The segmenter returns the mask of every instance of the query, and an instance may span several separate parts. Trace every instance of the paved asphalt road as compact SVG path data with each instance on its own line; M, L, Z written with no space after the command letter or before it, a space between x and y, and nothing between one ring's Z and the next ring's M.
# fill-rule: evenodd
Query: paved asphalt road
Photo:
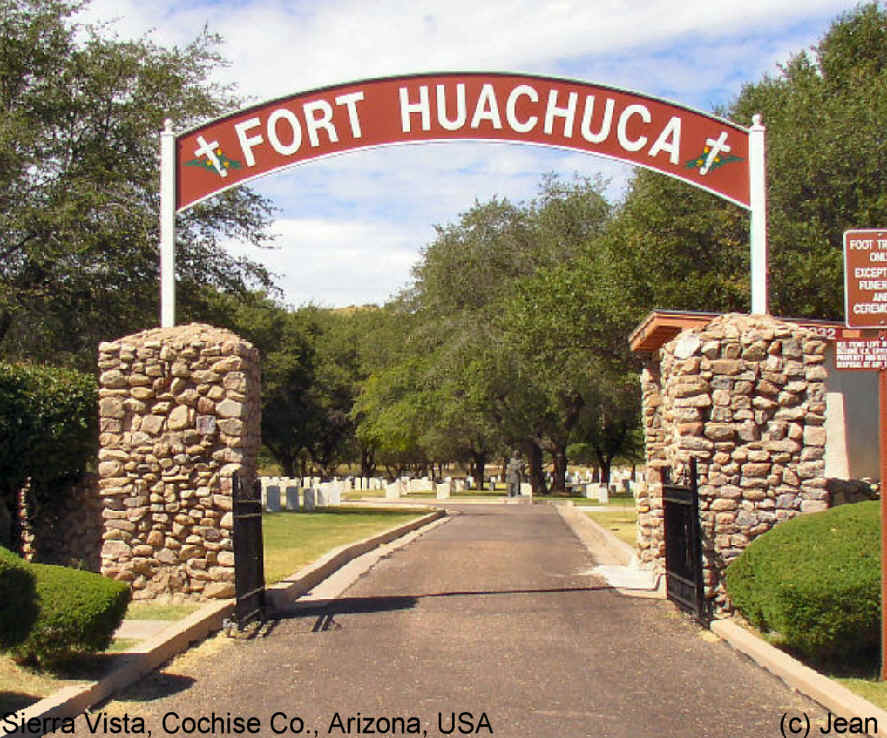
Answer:
M549 505L467 506L452 509L454 518L382 560L337 599L282 617L267 637L240 641L219 637L133 687L119 700L103 708L119 722L126 716L130 731L143 727L153 735L233 735L251 717L259 735L373 735L411 735L494 735L508 738L606 736L754 737L779 736L782 718L807 715L814 722L825 720L826 710L804 698L679 614L669 602L620 596L588 572L596 562ZM114 723L99 724L93 733L80 717L77 735L110 734Z

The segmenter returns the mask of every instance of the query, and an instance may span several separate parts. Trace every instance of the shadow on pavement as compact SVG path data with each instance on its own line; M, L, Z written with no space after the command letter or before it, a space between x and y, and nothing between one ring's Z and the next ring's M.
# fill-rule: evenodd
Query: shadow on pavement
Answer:
M412 609L423 599L437 598L539 594L549 594L613 590L605 584L600 586L499 590L470 590L429 593L417 595L362 597L346 597L293 603L285 609L276 611L263 635L268 635L280 620L299 619L317 617L311 632L321 632L339 628L334 620L336 615L376 613Z
M194 678L176 674L172 674L161 671L155 671L144 678L134 683L120 693L114 695L113 700L123 702L147 702L160 699L189 689L196 682Z

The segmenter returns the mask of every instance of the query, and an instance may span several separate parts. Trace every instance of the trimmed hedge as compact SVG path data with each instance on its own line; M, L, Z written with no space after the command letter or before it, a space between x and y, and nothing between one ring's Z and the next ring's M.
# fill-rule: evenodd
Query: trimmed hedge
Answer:
M34 564L24 561L8 550L0 548L0 647L8 650L16 661L51 666L65 661L78 654L102 651L110 645L114 632L122 620L130 600L130 586L90 572L52 565Z
M35 589L35 574L25 566L25 562L4 548L0 548L0 649L7 650L22 643L27 637L36 618L37 611Z
M778 525L752 542L726 569L726 590L737 609L753 624L765 631L774 631L782 637L785 646L807 657L825 659L862 652L880 645L881 593L880 501L872 501L840 506L826 511L798 517Z

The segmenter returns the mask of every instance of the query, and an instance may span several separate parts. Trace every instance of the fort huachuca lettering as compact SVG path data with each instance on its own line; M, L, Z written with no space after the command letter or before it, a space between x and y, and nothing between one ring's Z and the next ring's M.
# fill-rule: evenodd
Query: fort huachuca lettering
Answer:
M643 103L619 104L615 97L580 93L576 90L544 89L538 84L519 84L498 87L491 83L483 83L478 90L470 90L463 81L448 84L403 85L398 88L397 107L402 135L420 132L462 133L503 132L510 136L539 133L547 137L560 136L582 145L600 145L612 139L625 153L645 150L649 158L664 154L672 165L680 164L682 118L674 114L662 123L654 123L651 108ZM368 95L362 89L350 93L275 108L264 115L255 115L234 124L241 157L248 168L257 166L255 149L266 146L281 156L292 156L304 148L318 148L324 143L337 144L344 140L352 145L362 144L366 124L361 118L361 108ZM194 152L197 157L211 155L213 147L202 143Z
M299 93L238 112L175 136L176 210L184 210L208 196L267 173L317 158L365 148L428 141L510 141L572 149L658 169L749 208L749 129L670 102L624 90L565 79L494 73L446 73L437 75L407 76L369 80Z

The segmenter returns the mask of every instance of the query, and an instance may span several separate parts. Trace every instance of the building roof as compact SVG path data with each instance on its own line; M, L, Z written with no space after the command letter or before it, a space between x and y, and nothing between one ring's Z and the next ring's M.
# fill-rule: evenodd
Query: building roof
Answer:
M634 352L654 352L685 330L704 326L723 313L665 310L654 310L633 330L628 339L630 348ZM844 324L838 321L797 318L774 317L778 320L794 323L814 330L827 339L834 340L838 335L838 329L843 328Z

